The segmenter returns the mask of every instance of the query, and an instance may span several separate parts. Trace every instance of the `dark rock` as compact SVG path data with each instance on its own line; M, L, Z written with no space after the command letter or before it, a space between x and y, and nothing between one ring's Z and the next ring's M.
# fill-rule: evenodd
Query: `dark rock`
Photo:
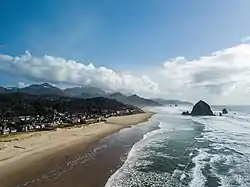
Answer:
M222 116L222 113L220 111L219 116Z
M175 104L175 108L176 107L179 105Z
M228 114L227 108L226 110L225 107L222 111L223 114Z
M195 104L192 110L191 115L194 116L212 116L214 115L209 105L205 102L201 100L199 102Z
M182 112L182 115L190 115L190 113L188 111L184 112L186 111Z

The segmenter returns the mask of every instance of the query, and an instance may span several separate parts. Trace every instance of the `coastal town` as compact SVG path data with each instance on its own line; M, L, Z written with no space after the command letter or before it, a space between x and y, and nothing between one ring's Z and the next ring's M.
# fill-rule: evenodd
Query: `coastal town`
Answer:
M85 126L94 123L105 122L107 118L111 117L120 116L130 115L144 112L138 108L132 109L124 108L116 111L114 110L107 110L109 109L102 110L101 114L99 113L89 113L85 112L73 113L68 112L62 113L58 112L55 110L50 115L42 116L44 115L29 116L25 116L7 117L0 119L0 135L6 135L13 134L19 132L31 132L36 131L55 130L58 128L62 128L69 127L77 125Z

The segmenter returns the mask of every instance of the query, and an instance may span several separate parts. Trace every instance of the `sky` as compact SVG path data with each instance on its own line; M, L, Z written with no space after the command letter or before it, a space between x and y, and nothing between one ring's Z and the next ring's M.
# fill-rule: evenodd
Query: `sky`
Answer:
M0 12L0 86L16 86L23 87L32 83L47 82L63 87L80 86L90 85L99 87L105 90L135 93L148 98L155 97L186 100L194 102L202 99L214 104L250 104L250 42L250 1L246 0L237 1L231 0L212 0L208 1L192 0L174 0L170 1L160 0L128 0L124 1L108 0L56 0L52 1L48 0L39 1L27 0L1 0Z

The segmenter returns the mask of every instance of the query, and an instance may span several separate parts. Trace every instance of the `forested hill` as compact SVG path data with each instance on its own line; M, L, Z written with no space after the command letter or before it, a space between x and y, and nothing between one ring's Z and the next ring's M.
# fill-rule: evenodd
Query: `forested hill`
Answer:
M48 115L56 111L62 113L76 113L81 112L93 114L93 113L100 114L107 112L122 110L127 109L140 111L140 109L133 106L124 104L113 99L103 98L105 97L99 97L87 99L74 98L54 95L33 95L25 93L2 93L0 96L0 114L3 117L25 116L27 115L31 116L36 115Z

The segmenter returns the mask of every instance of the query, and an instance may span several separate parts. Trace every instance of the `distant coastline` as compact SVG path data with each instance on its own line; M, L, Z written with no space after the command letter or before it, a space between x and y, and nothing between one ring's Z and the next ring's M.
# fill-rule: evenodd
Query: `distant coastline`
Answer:
M38 133L33 136L19 140L16 140L8 142L0 142L2 149L0 149L0 170L5 172L0 173L1 186L9 186L20 182L29 175L30 172L39 172L43 168L51 164L56 164L54 162L64 159L71 153L69 152L79 149L85 149L89 145L97 141L110 134L139 123L146 121L155 114L151 112L125 116L113 117L108 118L106 122L95 123L85 127L80 128L62 129L51 132L44 132ZM32 171L28 168L32 167Z

